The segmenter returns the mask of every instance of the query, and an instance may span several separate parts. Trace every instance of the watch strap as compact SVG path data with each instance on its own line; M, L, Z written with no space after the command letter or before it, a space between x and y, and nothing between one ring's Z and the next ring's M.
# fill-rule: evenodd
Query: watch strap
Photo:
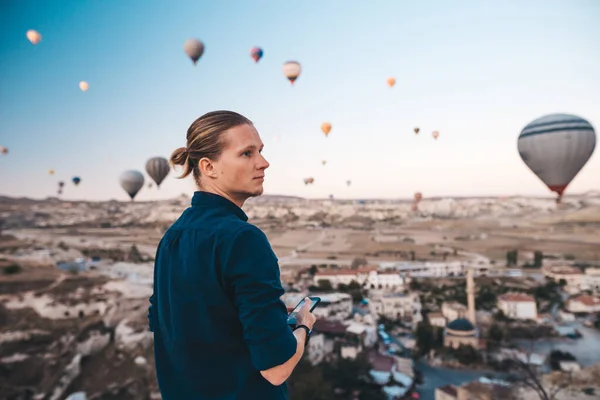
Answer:
M305 330L306 332L305 346L307 344L310 338L312 331L306 325L300 324L302 325L297 325L294 330L294 331L301 328Z

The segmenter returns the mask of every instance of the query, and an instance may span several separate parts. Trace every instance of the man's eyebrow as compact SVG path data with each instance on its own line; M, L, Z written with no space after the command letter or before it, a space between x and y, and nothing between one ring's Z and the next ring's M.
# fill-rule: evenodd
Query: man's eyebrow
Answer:
M257 149L257 145L253 144L251 145L249 145L243 148L242 150L252 150ZM260 149L264 148L264 144L263 143L260 147Z

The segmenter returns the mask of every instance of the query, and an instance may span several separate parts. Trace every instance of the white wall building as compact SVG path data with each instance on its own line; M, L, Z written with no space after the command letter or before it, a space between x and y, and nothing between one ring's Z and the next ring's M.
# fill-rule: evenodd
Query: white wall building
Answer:
M394 291L402 289L404 286L404 280L398 272L394 272L384 271L386 272L371 271L368 276L367 282L366 283L369 287L377 289L380 288Z
M509 318L525 320L537 320L538 315L537 312L537 308L535 300L532 296L521 293L507 293L498 297L498 302L497 306Z
M453 321L460 318L466 318L467 314L467 307L461 303L455 302L442 302L442 313L443 317L445 317L447 321Z
M326 354L326 350L325 335L318 333L312 335L308 343L307 348L307 354L308 358L312 365L316 365L322 362Z
M318 306L314 309L313 314L318 318L326 318L332 320L345 320L351 317L352 313L352 296L346 293L329 293L317 295L322 299Z
M417 293L410 293L406 295L402 294L382 294L378 293L369 299L369 308L370 312L377 315L381 315L393 320L401 320L410 321L416 324L422 320L421 313L421 304L420 299Z
M446 319L442 313L438 312L430 312L427 316L427 317L429 321L430 325L444 328L446 325Z
M600 297L587 295L582 295L575 297L568 300L567 307L568 311L572 313L591 313L600 312Z
M370 267L365 267L354 269L345 269L322 271L317 272L313 278L314 284L318 286L320 280L328 280L331 284L335 288L340 284L348 285L354 280L362 286L366 283L371 272L377 272L377 266L372 266Z

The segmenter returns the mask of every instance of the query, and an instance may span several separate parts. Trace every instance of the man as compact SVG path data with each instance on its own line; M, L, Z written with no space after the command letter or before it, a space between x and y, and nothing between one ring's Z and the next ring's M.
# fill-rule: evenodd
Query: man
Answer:
M170 163L184 167L183 177L192 174L199 190L194 193L192 204L168 230L161 240L157 250L154 272L154 289L148 314L150 330L154 332L155 359L158 383L164 400L182 399L199 400L287 399L286 381L302 356L316 317L310 313L310 299L299 312L298 327L293 332L287 324L287 310L280 297L284 292L281 285L277 259L264 233L255 226L247 222L248 218L241 207L248 198L262 194L265 171L270 165L261 154L263 144L251 121L239 114L228 111L217 111L200 116L188 129L187 146L174 150Z

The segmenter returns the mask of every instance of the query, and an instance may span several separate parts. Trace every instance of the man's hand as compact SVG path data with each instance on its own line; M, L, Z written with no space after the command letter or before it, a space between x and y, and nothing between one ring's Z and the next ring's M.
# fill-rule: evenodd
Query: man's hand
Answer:
M303 305L298 312L296 320L298 325L306 325L311 331L313 328L316 318L310 311L311 306L312 302L310 298L307 297L303 300L305 301Z

